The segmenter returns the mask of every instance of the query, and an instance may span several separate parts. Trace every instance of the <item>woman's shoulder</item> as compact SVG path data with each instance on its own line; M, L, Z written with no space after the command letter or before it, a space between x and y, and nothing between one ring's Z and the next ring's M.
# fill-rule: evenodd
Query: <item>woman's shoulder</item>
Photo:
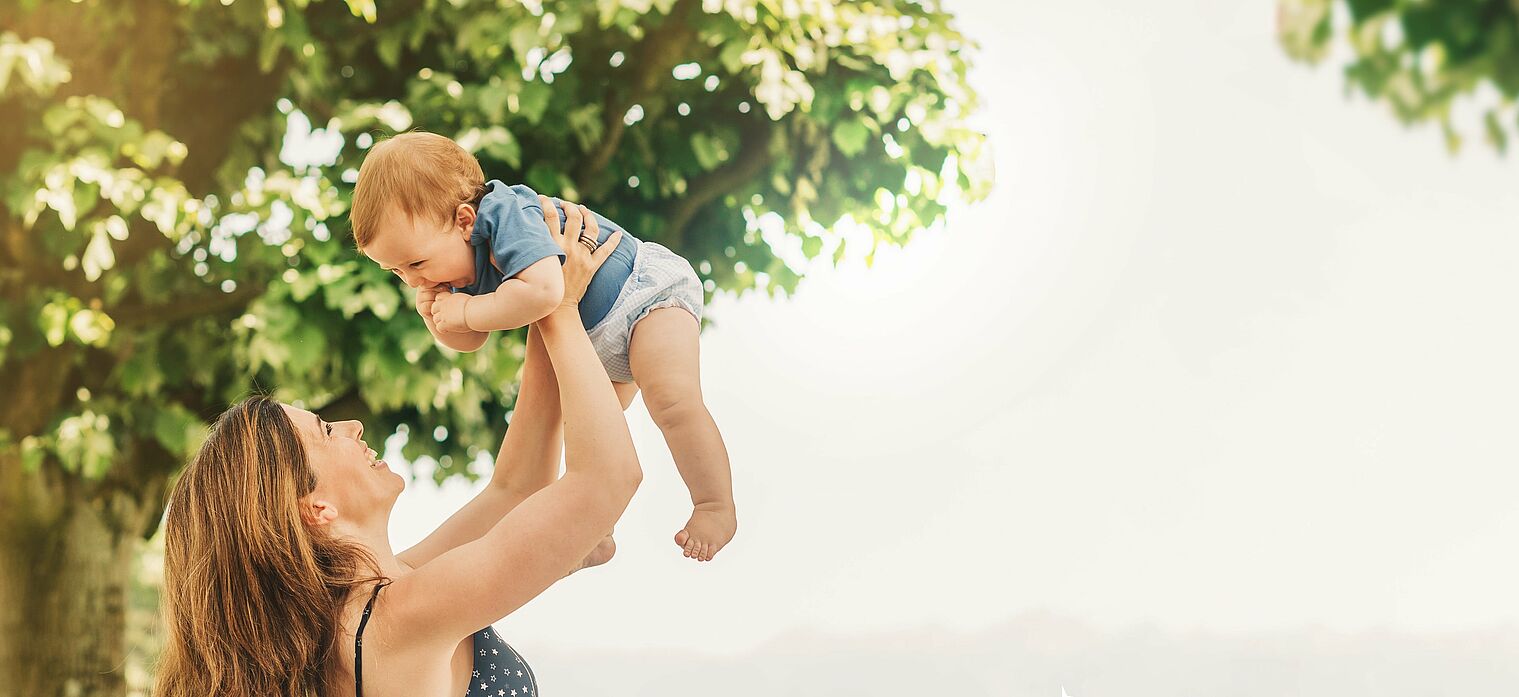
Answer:
M400 572L367 584L358 584L353 587L344 601L342 626L347 636L349 653L353 651L353 642L361 630L365 647L373 641L384 641L393 646L399 646L397 637L404 638L407 649L432 641L440 646L451 646L459 637L437 637L429 629L432 623L428 621L427 613L435 604L441 589L428 587L427 575L415 573L422 565L415 567L400 561L402 568ZM371 632L377 632L376 639L371 639Z
M406 605L408 595L421 589L415 588L412 574L404 573L385 580L355 586L345 599L334 653L335 660L329 665L326 678L333 694L348 695L355 684L355 657L363 660L365 668L363 675L365 694L374 697L384 697L389 694L436 694L452 688L454 681L454 664L469 652L460 653L459 640L429 641L430 634L411 626L413 614ZM356 653L356 640L362 631L362 655Z

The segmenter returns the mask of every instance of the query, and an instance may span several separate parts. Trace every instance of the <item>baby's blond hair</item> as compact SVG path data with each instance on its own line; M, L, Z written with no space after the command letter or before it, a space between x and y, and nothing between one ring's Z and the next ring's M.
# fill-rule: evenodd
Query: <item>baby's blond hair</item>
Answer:
M482 169L475 157L449 138L428 132L414 131L397 135L377 143L372 147L361 165L353 194L349 219L355 243L361 249L374 240L381 216L397 213L424 220L440 222L451 220L458 205L473 202L483 190L484 178Z

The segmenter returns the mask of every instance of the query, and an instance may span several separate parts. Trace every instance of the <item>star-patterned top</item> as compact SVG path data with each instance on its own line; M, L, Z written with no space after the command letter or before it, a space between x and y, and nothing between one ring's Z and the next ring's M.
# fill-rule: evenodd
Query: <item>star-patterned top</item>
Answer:
M489 627L473 634L474 662L472 675L465 697L536 697L538 693L533 673L524 660Z
M473 663L471 677L464 697L537 697L537 685L531 669L520 656L493 631L490 626L472 634ZM355 696L362 697L362 638L379 592L388 582L377 584L363 612L355 637Z

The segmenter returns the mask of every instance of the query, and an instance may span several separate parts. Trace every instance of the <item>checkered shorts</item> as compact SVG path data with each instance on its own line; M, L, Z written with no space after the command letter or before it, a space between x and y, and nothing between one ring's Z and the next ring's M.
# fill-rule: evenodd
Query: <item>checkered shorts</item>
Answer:
M700 321L702 317L704 294L700 280L689 262L665 247L651 242L641 241L638 246L631 273L606 316L588 331L588 335L610 378L615 382L634 382L629 360L629 347L634 326L654 310L669 307L682 307Z

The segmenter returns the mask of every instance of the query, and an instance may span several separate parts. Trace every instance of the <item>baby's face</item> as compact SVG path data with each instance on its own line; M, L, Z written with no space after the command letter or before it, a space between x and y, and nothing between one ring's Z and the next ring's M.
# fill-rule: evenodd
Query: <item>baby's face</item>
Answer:
M396 211L386 217L370 243L360 251L401 278L409 287L420 288L444 284L455 287L464 287L473 283L475 274L473 249L468 242L473 225L473 210L464 207L470 214L442 224L413 218Z

